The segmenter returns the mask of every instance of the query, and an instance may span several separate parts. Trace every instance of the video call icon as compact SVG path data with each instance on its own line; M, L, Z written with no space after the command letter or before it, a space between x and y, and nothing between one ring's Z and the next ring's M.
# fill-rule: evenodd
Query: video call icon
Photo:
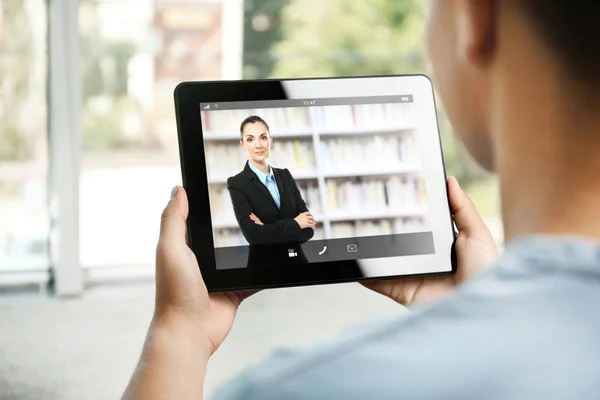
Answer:
M297 257L298 256L297 252L293 249L289 249L288 252L288 257L293 258L293 257Z

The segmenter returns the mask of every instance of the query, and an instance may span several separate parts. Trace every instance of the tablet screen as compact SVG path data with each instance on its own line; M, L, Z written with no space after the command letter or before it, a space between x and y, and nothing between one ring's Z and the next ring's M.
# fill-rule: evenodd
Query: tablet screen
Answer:
M294 265L346 260L362 260L361 266L378 270L386 266L380 259L403 260L407 273L439 272L450 268L449 249L453 239L446 195L444 174L435 111L431 93L426 104L418 104L419 95L409 91L395 95L326 97L305 97L296 99L199 103L205 156L216 270L290 264ZM447 261L437 266L431 263L437 249Z

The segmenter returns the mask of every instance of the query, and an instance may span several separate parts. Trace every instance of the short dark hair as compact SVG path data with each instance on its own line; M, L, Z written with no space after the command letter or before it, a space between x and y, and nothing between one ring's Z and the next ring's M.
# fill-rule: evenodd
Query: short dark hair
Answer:
M244 128L247 124L251 124L259 122L263 123L266 127L268 132L270 132L270 130L268 125L260 116L254 115L252 115L244 119L240 126L240 132L242 139L243 137L243 132Z
M516 2L523 12L526 19L538 33L549 49L555 52L558 57L558 61L567 75L580 82L598 84L600 83L600 2L596 0L517 0Z

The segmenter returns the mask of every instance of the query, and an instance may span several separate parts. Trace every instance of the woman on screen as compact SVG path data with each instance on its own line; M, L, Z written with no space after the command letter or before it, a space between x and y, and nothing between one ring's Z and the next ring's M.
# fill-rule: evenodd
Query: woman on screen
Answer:
M250 245L296 242L304 243L314 236L315 221L314 217L308 210L295 181L288 169L273 168L269 163L269 159L273 140L270 134L268 125L260 116L248 116L241 124L240 129L241 136L240 144L248 156L248 160L240 173L228 179L227 184L237 221L244 236Z

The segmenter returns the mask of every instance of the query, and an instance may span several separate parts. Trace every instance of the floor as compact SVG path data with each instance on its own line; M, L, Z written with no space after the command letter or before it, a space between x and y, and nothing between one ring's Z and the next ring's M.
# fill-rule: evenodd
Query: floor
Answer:
M83 297L65 300L13 293L0 294L0 400L72 400L119 399L138 359L153 307L153 285L149 283L93 287ZM207 399L213 393L216 387L242 369L266 356L276 348L288 346L305 346L326 338L365 320L406 312L401 306L356 284L334 285L264 291L248 299L242 306L232 332L222 347L211 360L206 381Z

